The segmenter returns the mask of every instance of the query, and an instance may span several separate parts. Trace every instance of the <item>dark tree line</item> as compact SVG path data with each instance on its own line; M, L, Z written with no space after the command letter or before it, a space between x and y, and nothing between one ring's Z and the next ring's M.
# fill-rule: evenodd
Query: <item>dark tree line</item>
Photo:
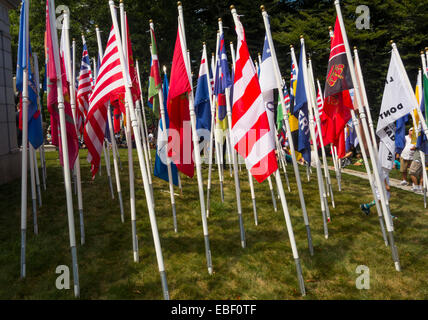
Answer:
M262 3L270 16L271 27L282 74L289 84L290 66L290 45L295 46L297 56L300 50L299 35L304 35L308 55L312 58L315 76L324 85L330 46L328 31L328 26L334 26L336 14L333 0L268 0L261 2L242 0L231 1L215 0L184 1L183 5L187 42L191 55L193 72L197 76L203 41L207 44L208 55L215 50L215 42L219 17L223 20L226 44L232 41L236 47L236 38L233 21L229 6L234 4L244 26L252 58L256 60L258 52L262 52L265 32L260 7ZM391 47L389 43L391 39L395 40L412 83L416 82L417 71L420 66L420 51L428 45L428 0L345 0L341 3L350 45L358 47L366 87L374 119L377 119L384 87L384 82L389 64ZM150 65L150 45L149 20L153 18L157 38L160 63L170 70L177 29L177 5L175 1L167 0L124 0L129 22L134 55L140 62L140 68L144 88L146 88ZM99 25L102 32L102 40L105 45L112 24L107 0L82 0L78 1L56 0L56 6L65 5L70 8L71 26L70 35L77 41L76 60L79 66L81 55L81 32L85 35L90 56L95 56L97 52L95 25ZM30 29L33 51L37 52L40 58L44 56L45 0L32 0L30 10ZM359 30L355 23L358 16L355 9L360 5L367 5L370 10L370 28ZM19 9L10 13L13 52L15 62L18 39Z

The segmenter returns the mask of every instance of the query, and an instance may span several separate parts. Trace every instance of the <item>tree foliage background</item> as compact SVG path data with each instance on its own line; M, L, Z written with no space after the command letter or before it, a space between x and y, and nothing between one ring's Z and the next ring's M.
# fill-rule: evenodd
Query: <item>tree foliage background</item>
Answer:
M193 73L197 76L203 41L206 42L208 52L214 52L219 17L223 20L226 44L232 41L236 47L236 38L233 21L229 6L234 4L244 26L252 58L256 60L258 51L262 53L265 30L259 6L263 3L270 16L271 27L282 74L289 84L290 66L290 45L294 46L298 55L300 48L299 35L304 35L308 53L312 58L315 76L324 85L330 48L328 26L334 26L336 15L333 0L267 0L263 2L240 0L231 1L217 0L200 0L196 1L183 1L186 35L191 56ZM428 0L343 0L341 5L350 44L358 49L370 105L374 118L376 120L380 106L390 57L390 39L395 40L411 81L415 84L418 69L421 65L420 53L428 44ZM129 22L134 55L140 62L140 70L144 88L147 88L147 79L150 71L149 32L149 19L153 19L157 38L160 63L170 70L177 29L177 5L175 1L167 0L124 0ZM97 51L95 25L99 25L102 32L102 39L104 47L112 24L107 0L56 0L56 6L65 5L69 7L71 19L71 38L76 38L76 68L79 69L81 54L81 33L85 35L90 56L95 56ZM44 57L45 0L32 0L30 6L30 31L33 50L38 53L39 57ZM356 28L356 8L360 5L367 5L370 10L370 28L361 30ZM10 12L12 43L15 62L18 41L19 21L19 9Z

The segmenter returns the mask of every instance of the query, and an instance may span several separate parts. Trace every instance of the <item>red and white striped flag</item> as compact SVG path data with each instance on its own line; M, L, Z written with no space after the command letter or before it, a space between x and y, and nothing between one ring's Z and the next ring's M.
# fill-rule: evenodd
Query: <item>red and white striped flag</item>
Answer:
M320 122L322 122L323 116L322 118L323 110L324 106L322 97L321 92L321 90L318 86L317 101L317 106L320 118ZM321 147L320 139L319 134L318 126L316 120L317 119L314 119L315 127L316 142L318 147Z
M256 180L260 183L262 182L278 169L275 153L275 145L273 132L271 131L268 118L255 67L249 53L244 28L237 17L236 24L236 30L238 42L234 83L231 138L234 147L245 160L247 167Z
M93 179L99 168L100 160L105 134L107 115L107 105L109 101L117 100L120 94L124 94L125 90L125 83L123 75L115 33L112 27L97 78L95 86L89 100L89 108L87 117L85 122L84 135L84 139L88 149L88 156L87 160L91 163L91 170Z
M79 132L83 132L83 124L84 120L87 116L88 111L89 107L89 97L92 92L92 77L90 61L85 39L83 42L83 49L81 65L79 76L77 94L77 116L78 114L77 124Z

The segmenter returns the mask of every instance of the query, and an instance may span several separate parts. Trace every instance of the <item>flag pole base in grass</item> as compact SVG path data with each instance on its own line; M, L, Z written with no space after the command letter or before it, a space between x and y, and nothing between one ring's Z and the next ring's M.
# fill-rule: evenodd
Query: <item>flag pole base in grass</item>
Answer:
M315 255L314 254L313 244L312 243L312 239L310 227L309 225L304 226L306 227L308 243L309 251L311 256Z
M119 202L121 215L121 222L124 223L124 212L123 205L122 192L120 191L118 191Z
M85 243L85 237L84 222L83 213L83 209L79 209L80 224L81 238L81 245L84 245Z
M108 177L109 181L109 185L111 193L111 196L114 201L114 192L112 184L112 179L110 174Z
M302 275L302 271L301 267L300 260L298 257L295 261L296 266L297 274L300 290L302 296L305 296L306 294L303 277Z
M38 235L38 230L37 213L37 204L36 199L32 199L33 213L33 218L34 230L34 234L37 235Z
M205 245L207 261L208 272L211 276L213 272L212 260L210 247L209 238L208 236L204 236Z
M136 220L132 220L131 223L132 223L132 227L133 245L133 250L134 262L138 263L139 262L138 247L137 231L136 224Z
M382 214L381 214L378 216L381 227L383 237L386 247L388 247L388 242L387 235L386 235L384 223Z
M72 247L71 248L72 259L73 267L73 273L74 289L74 293L76 298L79 298L80 296L79 274L78 271L77 254L77 250L75 246L74 246Z
M21 279L25 278L26 276L26 263L25 258L26 258L25 254L26 250L26 229L21 229L21 270L20 275Z
M176 207L174 202L172 205L173 220L174 232L177 233L178 231L177 222L176 211Z
M274 211L277 212L277 206L276 202L275 195L273 188L269 191L271 191L272 200L274 208Z
M255 225L258 226L258 218L256 204L256 200L254 197L252 200L253 204L253 208L254 214Z
M38 184L36 185L37 191L38 200L39 204L39 208L43 207L42 206L41 188L40 184Z
M393 259L396 271L400 272L401 270L401 268L399 260L397 248L395 245L394 238L392 230L391 232L388 232L389 237L389 241L391 249Z
M224 203L224 194L223 183L224 182L220 181L220 185L221 199L222 203Z
M167 282L166 273L165 271L160 271L160 274L162 287L164 298L164 300L170 300L168 288Z

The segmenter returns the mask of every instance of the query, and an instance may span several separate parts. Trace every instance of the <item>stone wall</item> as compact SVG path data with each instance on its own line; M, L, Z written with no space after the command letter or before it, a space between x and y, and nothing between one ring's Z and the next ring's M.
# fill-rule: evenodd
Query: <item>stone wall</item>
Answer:
M12 62L11 45L9 14L8 10L18 7L19 1L4 0L0 0L0 185L20 177L21 173L21 153L17 145L16 110L14 95L13 84L14 63Z

